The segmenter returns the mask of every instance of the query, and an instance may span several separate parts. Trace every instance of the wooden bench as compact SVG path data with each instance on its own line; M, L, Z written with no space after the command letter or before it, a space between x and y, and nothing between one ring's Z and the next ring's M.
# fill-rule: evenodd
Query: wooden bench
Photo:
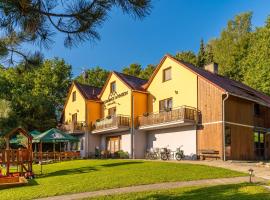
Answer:
M199 156L200 160L205 160L207 158L214 158L217 159L215 160L220 159L219 152L220 151L209 149L203 149L205 150L200 150Z

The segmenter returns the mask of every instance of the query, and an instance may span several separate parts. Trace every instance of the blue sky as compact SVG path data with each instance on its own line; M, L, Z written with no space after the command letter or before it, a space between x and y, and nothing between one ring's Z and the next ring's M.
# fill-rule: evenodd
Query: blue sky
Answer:
M227 21L239 13L249 11L253 11L253 22L254 27L263 25L267 16L270 14L270 5L268 0L153 0L153 8L151 14L143 20L134 20L132 17L125 15L118 9L113 10L109 18L99 30L101 40L94 43L86 42L69 50L63 46L63 38L60 33L55 36L55 43L52 48L43 52L46 58L60 57L73 66L73 72L74 76L80 74L82 70L96 66L100 66L110 70L114 70L121 71L122 68L132 63L139 63L145 66L148 64L157 64L165 53L169 53L174 54L179 51L186 50L191 50L197 52L201 37L206 41L217 36L226 25Z

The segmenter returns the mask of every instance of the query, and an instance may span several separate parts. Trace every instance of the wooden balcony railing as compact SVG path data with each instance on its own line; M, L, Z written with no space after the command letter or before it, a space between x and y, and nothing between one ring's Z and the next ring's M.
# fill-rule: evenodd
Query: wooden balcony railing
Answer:
M33 152L33 159L34 161L45 160L70 160L80 158L80 151L66 151L62 152Z
M97 120L94 124L93 129L93 130L97 131L99 130L106 129L114 127L129 127L130 123L130 118L129 116L119 115L115 115L117 116L112 116L102 119Z
M78 121L76 122L72 122L65 124L64 123L61 127L61 130L65 131L70 133L83 132L91 126L88 126L86 122L84 121Z
M192 107L184 106L182 106L178 108L175 108L169 111L165 111L157 113L151 113L145 116L140 116L138 119L139 126L146 126L164 123L168 122L179 121L184 121L182 122L189 121L193 122L192 121L196 122L197 120L197 109Z

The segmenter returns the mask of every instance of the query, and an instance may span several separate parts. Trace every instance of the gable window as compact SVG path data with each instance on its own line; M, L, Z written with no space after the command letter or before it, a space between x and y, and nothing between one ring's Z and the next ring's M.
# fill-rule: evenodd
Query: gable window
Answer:
M254 104L254 115L259 116L260 114L260 105L258 104Z
M73 114L72 115L72 122L76 123L77 121L77 113Z
M166 99L159 101L159 110L160 112L164 111L168 111L172 110L172 98L167 98L169 99Z
M171 67L169 67L163 70L163 82L167 81L172 79L171 74Z
M76 101L76 92L75 90L72 94L72 100L73 102Z
M116 114L116 107L111 107L113 108L109 108L108 111L108 116L115 116Z
M116 91L116 82L115 81L111 83L110 86L110 92L112 93Z

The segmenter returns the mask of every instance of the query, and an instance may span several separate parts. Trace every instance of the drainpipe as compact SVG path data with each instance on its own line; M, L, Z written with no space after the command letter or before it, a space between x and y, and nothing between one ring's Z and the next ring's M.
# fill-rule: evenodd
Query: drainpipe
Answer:
M223 128L222 126L223 130L222 132L223 134L223 161L226 161L226 149L225 144L226 146L225 141L225 101L229 98L229 94L230 93L226 92L226 96L223 100L222 107L222 124Z
M135 158L134 151L134 96L132 91L131 98L132 107L131 114L131 123L132 127L131 128L131 158L133 159Z

